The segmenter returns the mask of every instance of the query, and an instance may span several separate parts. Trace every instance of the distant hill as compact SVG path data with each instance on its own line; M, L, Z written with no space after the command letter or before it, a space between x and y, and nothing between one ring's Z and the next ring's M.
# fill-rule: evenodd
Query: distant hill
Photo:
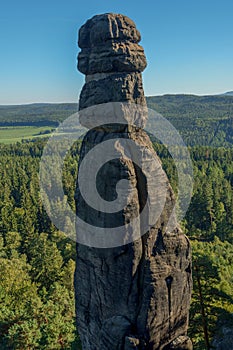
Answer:
M233 91L230 91L225 93L222 95L233 96Z
M46 103L34 103L36 104L18 105L0 106L0 126L56 126L62 121L69 116L77 111L77 104L73 103L52 104Z
M201 145L217 147L226 146L233 146L233 96L206 96L184 95L165 95L163 96L148 97L147 100L148 107L155 110L160 113L172 123L181 134L185 142L190 146Z
M147 97L148 107L155 110L169 120L177 129L181 134L185 142L190 146L201 145L220 147L221 146L233 146L233 96L229 93L217 96L173 95L153 96ZM0 106L0 126L56 126L66 118L77 111L77 104L71 103L65 103L61 104L37 104L13 106Z

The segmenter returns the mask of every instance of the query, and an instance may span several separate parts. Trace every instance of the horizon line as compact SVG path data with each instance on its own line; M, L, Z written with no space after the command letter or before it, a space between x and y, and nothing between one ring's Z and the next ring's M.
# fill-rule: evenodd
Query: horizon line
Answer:
M223 93L204 94L186 93L168 93L152 95L145 95L145 97L161 97L170 95L171 96L195 96L199 97L212 96L230 96L229 93L232 93L233 96L233 89L232 91L228 91ZM39 101L35 102L30 102L14 103L0 104L1 107L16 106L34 105L57 104L78 104L78 102L76 101L70 101L54 102L48 101L50 102L45 101L41 102L43 101L37 102Z

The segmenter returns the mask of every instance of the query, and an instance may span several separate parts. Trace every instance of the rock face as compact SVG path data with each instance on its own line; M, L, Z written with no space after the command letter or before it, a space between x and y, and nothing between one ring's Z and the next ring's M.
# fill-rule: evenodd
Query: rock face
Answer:
M213 340L212 345L214 349L218 350L233 349L233 332L232 327L226 326L220 326L218 330L218 334L216 334Z
M80 155L79 169L84 159L93 148L105 141L114 140L113 145L116 156L102 167L96 177L96 186L101 197L110 202L116 199L116 188L118 181L124 179L128 181L130 187L123 193L126 199L124 208L115 213L102 211L91 207L84 199L78 183L76 191L76 206L77 216L94 227L104 228L107 237L111 227L123 226L127 244L117 245L112 244L109 248L98 248L78 243L75 282L77 324L83 350L176 349L192 349L192 344L186 335L188 324L188 314L192 284L191 271L190 245L186 236L182 233L177 223L170 232L167 228L168 221L172 214L175 203L174 195L160 162L145 131L143 131L144 117L143 113L130 115L130 124L118 123L119 113L123 119L128 120L127 107L126 103L133 103L144 108L146 104L143 89L141 73L146 68L146 60L143 49L139 44L140 34L131 20L125 16L113 14L96 15L85 23L79 31L79 45L81 49L78 59L78 69L86 75L86 81L80 96L80 123L90 128L83 140ZM151 207L162 205L162 211L143 235L140 231L144 229L148 214L143 216L138 224L131 226L131 220L140 216L146 206L149 191ZM141 161L141 168L132 160L135 155L131 147L124 143L127 139L139 145ZM117 124L113 124L110 115L116 113L116 109L110 103L118 103ZM127 239L132 233L132 228L137 231L133 240ZM150 186L150 178L156 179L156 186ZM87 165L91 173L95 160ZM96 118L103 122L96 125ZM154 162L150 158L152 153Z

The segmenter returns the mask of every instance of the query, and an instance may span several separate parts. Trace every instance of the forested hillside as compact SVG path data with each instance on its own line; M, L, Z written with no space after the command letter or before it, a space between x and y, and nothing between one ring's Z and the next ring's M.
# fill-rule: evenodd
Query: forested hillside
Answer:
M217 147L227 147L233 145L233 96L229 95L209 96L181 95L165 95L161 96L147 97L148 107L155 110L169 120L177 129L181 134L186 144L192 146L198 145ZM0 106L0 127L39 126L55 127L66 118L77 111L78 107L77 104L68 103L66 104L37 104L17 106Z
M7 126L57 126L59 122L63 121L66 118L77 111L77 104L68 103L60 104L48 104L38 103L40 104L35 104L6 106L0 105L0 127Z
M75 244L53 226L43 208L39 194L39 185L38 174L39 164L45 141L19 143L12 145L0 145L0 269L0 349L15 349L19 350L32 349L80 349L79 340L75 333L73 277L75 261ZM194 287L190 318L190 335L197 350L209 349L213 339L221 332L221 326L231 327L233 323L232 315L233 309L232 303L233 295L232 287L233 279L233 148L192 147L190 151L193 162L195 183L192 201L183 223L184 230L191 240L193 251L193 271ZM65 192L72 207L74 208L74 190L80 143L76 143L66 158L63 181ZM164 168L168 174L172 185L176 190L176 172L173 162L164 146L155 143L155 148L162 160Z
M186 144L190 146L201 146L199 145L216 147L231 146L233 143L233 96L206 96L184 95L163 95L165 96L148 97L147 99L148 107L155 110L171 122L181 134Z

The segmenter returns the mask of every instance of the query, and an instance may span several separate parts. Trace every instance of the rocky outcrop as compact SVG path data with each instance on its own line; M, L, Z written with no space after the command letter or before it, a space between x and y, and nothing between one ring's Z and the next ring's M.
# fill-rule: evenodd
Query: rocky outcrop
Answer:
M79 103L81 124L90 128L83 140L80 156L79 171L82 163L89 153L102 143L112 140L114 158L104 164L96 175L96 187L102 198L110 203L116 199L118 182L124 178L129 186L119 192L124 198L125 206L116 212L107 212L93 207L86 201L78 183L76 191L76 215L94 229L87 233L86 244L77 243L77 255L75 283L77 326L81 339L83 350L176 349L192 349L192 344L186 335L188 324L188 314L192 284L191 271L190 243L176 222L173 212L175 201L173 192L148 136L142 128L145 122L145 101L141 73L146 68L146 61L143 49L139 44L140 34L131 20L124 15L105 14L93 17L79 30L79 45L81 49L78 60L78 69L86 75L86 82L82 90ZM123 227L119 240L122 244L116 244L116 236L113 240L111 228ZM104 229L104 236L100 238L101 244L92 246L93 236L98 241L98 228ZM92 173L96 160L94 156L86 165L87 174ZM172 216L173 230L168 230L168 223ZM137 111L130 107L132 103L139 107ZM132 143L137 144L137 151L133 149ZM79 243L79 229L77 225L77 239ZM88 245L88 233L91 237Z

